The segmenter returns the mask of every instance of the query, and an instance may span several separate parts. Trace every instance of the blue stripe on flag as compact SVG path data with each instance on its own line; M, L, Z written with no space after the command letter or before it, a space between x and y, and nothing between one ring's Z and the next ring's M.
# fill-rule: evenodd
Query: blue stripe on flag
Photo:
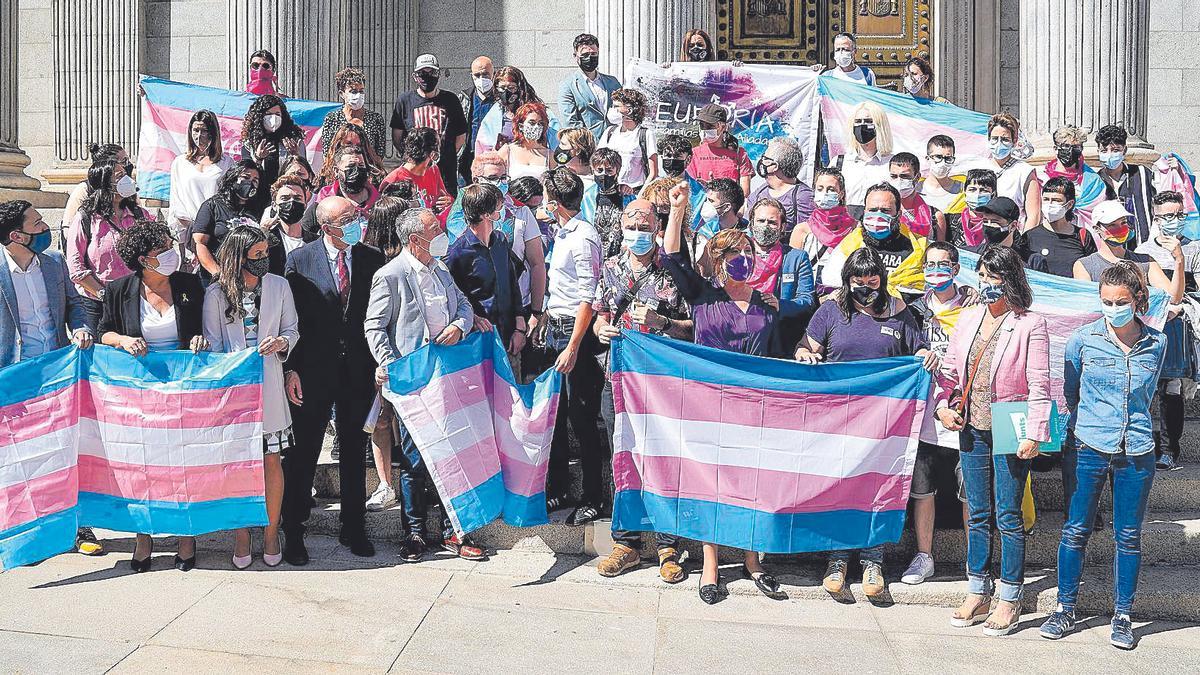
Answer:
M905 517L905 509L874 512L851 510L837 510L813 513L777 514L697 499L665 497L646 491L622 490L615 495L612 525L613 529L662 532L700 541L765 553L801 553L863 548L898 541L902 534Z
M455 513L462 533L469 533L487 525L500 516L507 496L501 473L496 473L482 484L450 500L450 507Z
M0 407L13 405L55 392L60 391L74 384L78 379L78 372L75 347L66 347L31 359L20 361L0 369Z
M85 362L82 369L88 380L116 386L172 392L219 389L262 382L263 359L253 348L232 353L220 353L180 351L153 352L141 357L135 357L112 347L98 346L80 353L81 359L89 359L90 363Z
M159 535L193 536L219 531L268 525L264 496L241 497L195 502L185 504L152 500L135 500L81 491L78 500L80 526L92 526L119 531Z
M871 87L841 79L830 75L821 75L818 79L819 95L827 97L835 103L855 106L863 102L870 101L877 104L890 114L905 116L923 122L946 126L966 133L986 135L989 115L942 102L926 99L918 99L908 95L876 87Z
M63 511L42 517L0 533L0 571L8 570L24 565L33 564L70 550L73 546L78 525L76 518L77 513L76 506Z
M139 195L143 198L161 198L166 201L169 197L170 185L170 176L169 172L139 169L137 173L137 184Z
M678 377L688 380L753 389L818 394L846 394L868 392L873 396L910 400L924 397L928 391L930 376L916 357L901 357L811 366L793 362L734 353L663 337L625 330L623 339L614 341L610 356L612 372L631 372Z
M542 525L549 523L546 503L546 497L544 491L531 496L525 496L506 491L502 515L505 523L515 527L528 527Z
M244 117L250 106L259 96L251 93L185 83L157 77L141 76L140 82L151 105L161 105L192 111L207 109L220 116L235 117ZM340 107L340 103L300 99L284 98L289 113L296 124L301 126L320 127L328 113Z

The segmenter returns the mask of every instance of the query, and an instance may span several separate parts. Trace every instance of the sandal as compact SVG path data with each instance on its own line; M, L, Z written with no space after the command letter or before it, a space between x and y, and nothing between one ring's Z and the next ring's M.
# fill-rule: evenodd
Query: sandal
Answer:
M1001 626L992 623L990 615L984 625L982 631L985 636L996 637L1006 636L1014 630L1020 621L1021 611L1020 604L1007 601L1002 601L997 605L997 609L1004 605L1008 605L1014 608L1015 612L1011 620L1008 624Z
M979 596L981 601L968 616L963 616L960 609L955 611L950 621L950 626L958 628L964 628L973 626L987 619L991 612L990 605L990 598Z

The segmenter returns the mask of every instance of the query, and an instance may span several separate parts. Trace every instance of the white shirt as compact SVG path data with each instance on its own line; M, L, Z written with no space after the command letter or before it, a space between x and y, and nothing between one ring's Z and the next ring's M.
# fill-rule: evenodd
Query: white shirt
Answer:
M305 244L303 238L294 238L288 235L280 229L280 238L285 251L285 256Z
M339 250L329 242L328 238L323 237L322 239L326 252L332 275L336 286L339 280L337 259L338 254L344 252L348 281L352 279L352 270L351 266L352 246L348 246L344 249Z
M509 205L514 220L513 235L513 253L523 265L523 270L519 278L519 285L522 296L522 304L528 307L531 303L530 279L531 275L526 258L526 245L532 240L540 240L541 234L541 229L532 212L527 206L514 207L510 202Z
M841 169L846 185L846 205L864 206L866 190L877 183L888 182L890 175L889 167L892 155L876 155L867 160L861 159L857 153L852 152L845 155Z
M441 333L450 323L449 303L447 290L435 270L440 266L444 267L441 262L435 259L428 266L421 262L405 247L400 255L406 256L409 264L413 267L418 287L420 291L424 308L424 317L429 336L431 340Z
M16 296L18 312L18 341L17 360L32 358L51 351L55 348L54 330L44 278L39 259L35 255L27 269L22 270L13 258L7 248L3 248Z
M839 67L835 67L825 71L823 74L830 75L841 79L871 86L876 86L876 78L874 72L866 66L859 65L847 73Z
M953 179L950 184L950 190L945 192L941 191L931 192L929 188L934 184L935 179L931 178L924 178L919 182L918 192L926 203L931 207L943 212L956 200L963 190L963 183Z
M225 154L216 162L208 165L202 169L187 160L186 155L179 155L172 162L170 171L169 214L169 224L179 233L187 227L180 219L194 220L201 204L216 194L218 184L225 173L234 163L233 158Z
M599 74L598 70L593 77L589 78L585 77L587 81L588 85L596 99L597 105L602 112L606 112L606 103L607 93L600 84Z
M601 243L597 230L589 223L576 216L555 232L553 250L548 269L548 293L547 312L553 316L574 317L580 303L590 302L594 299L601 266Z
M141 297L141 328L142 336L151 351L173 350L178 348L179 340L174 303L161 315L145 297Z
M618 126L609 127L603 136L600 146L613 149L621 155L622 163L618 178L618 183L632 188L638 188L644 184L647 174L646 169L649 165L649 158L657 153L653 131L646 130L646 156L643 157L639 137L642 128L640 125L627 132Z

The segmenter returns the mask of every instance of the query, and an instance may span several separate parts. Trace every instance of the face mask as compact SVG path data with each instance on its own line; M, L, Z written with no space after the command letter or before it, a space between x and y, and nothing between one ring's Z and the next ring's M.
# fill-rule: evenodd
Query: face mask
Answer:
M1082 149L1076 146L1067 146L1069 147L1059 148L1056 152L1056 156L1061 164L1070 166L1076 164L1079 160L1082 154Z
M368 172L364 166L355 164L350 166L344 171L340 182L342 187L352 193L360 192L365 186L368 178Z
M693 61L706 61L708 54L708 48L701 46L690 46L688 49L689 58Z
M595 71L598 66L598 53L591 53L582 55L577 60L582 71L586 73Z
M734 281L743 282L747 280L753 273L755 261L752 257L740 253L739 255L725 260L724 267L728 278Z
M211 137L206 130L198 133L193 133L193 142L199 150L207 150L211 143Z
M648 232L629 230L623 230L622 241L625 248L635 255L640 256L649 252L652 248L654 244L654 238L652 234Z
M612 107L614 108L609 108L606 114L606 118L609 124L614 125L620 125L624 122L624 117L618 108Z
M349 246L353 246L357 244L361 241L363 230L366 224L365 219L360 216L354 220L348 223L341 228L342 232L340 239Z
M486 95L493 89L493 80L486 77L475 77L473 78L476 90L480 93Z
M686 168L686 160L677 158L661 158L660 163L664 173L670 177L677 177L683 174Z
M1067 205L1054 202L1043 201L1042 206L1042 211L1045 218L1050 222L1054 222L1059 220L1067 213Z
M599 191L604 194L615 192L617 185L617 179L615 175L598 173L593 176Z
M911 94L917 94L924 86L925 82L924 78L914 78L911 76L904 76L904 88Z
M900 178L898 179L892 179L889 181L893 187L895 187L900 194L902 198L906 198L912 195L915 191L915 179Z
M1126 325L1134 319L1135 313L1132 303L1123 305L1102 305L1102 311L1105 318L1110 325L1114 328L1120 328Z
M502 195L508 196L509 183L509 179L492 179L481 177L476 182L482 183L491 184L501 191Z
M980 281L978 289L979 293L980 301L985 304L991 304L1002 298L1004 293L1004 288L1002 284L992 284Z
M751 227L751 234L754 240L760 247L765 249L773 247L781 238L781 231L774 224L764 223L754 223Z
M533 141L540 141L544 127L540 124L527 122L522 124L521 129L522 133L526 139Z
M712 142L716 141L719 135L719 130L714 128L712 129L702 129L700 131L700 139L704 142Z
M502 102L509 107L514 107L518 101L519 95L519 91L514 88L509 88L502 90L498 90L498 94Z
M983 192L967 192L965 195L965 200L968 206L974 210L991 202L993 196L991 193Z
M260 95L271 94L275 94L273 70L269 70L266 68L252 69L249 72L247 91L254 94Z
M1113 152L1103 152L1099 153L1099 158L1106 168L1110 169L1110 170L1118 168L1124 161L1125 153L1121 151L1115 151Z
M282 116L275 114L264 115L262 119L263 128L269 133L273 133L281 127L282 123Z
M931 165L930 170L931 175L937 178L945 178L952 172L953 165L948 163L936 162Z
M1157 225L1162 234L1166 236L1176 236L1182 229L1184 218L1180 217L1179 219L1172 218L1169 220L1162 217L1157 217L1153 219L1154 224Z
M701 216L704 220L709 221L719 218L719 214L716 207L710 201L705 201L701 208Z
M1003 160L1011 153L1013 146L1010 141L993 139L988 141L989 151L996 160Z
M988 225L984 225L982 229L986 238L989 243L1001 243L1007 238L1011 231L1011 227L1000 227Z
M876 130L874 124L855 124L853 128L853 133L856 140L861 144L865 144L873 141L876 137Z
M840 198L837 192L831 190L823 192L814 192L814 204L817 208L825 210L834 208L840 204Z
M568 164L572 156L570 152L561 149L554 152L554 158L557 164L562 165Z
M283 222L290 225L299 221L302 217L305 210L305 206L303 202L292 200L287 200L278 204L276 208L278 215Z
M766 158L760 158L756 166L756 172L760 177L765 178L772 174L777 172L778 166L775 162L768 165L765 161Z
M866 286L851 286L851 297L857 304L868 307L873 306L879 297L879 290Z
M155 262L154 271L163 276L169 276L179 270L180 260L178 252L173 248L165 251L159 254L154 258Z
M119 196L125 199L129 198L135 195L137 191L135 182L129 175L125 175L115 183L115 189Z
M345 95L345 100L352 110L359 110L363 108L365 104L365 92L356 92Z
M1118 229L1107 230L1102 228L1102 230L1105 242L1114 246L1124 246L1128 239L1131 231L1128 225Z
M260 278L264 276L268 273L270 262L270 258L259 258L261 259L248 260L244 263L243 268L246 272L255 277Z
M885 239L892 234L892 226L895 218L886 212L874 211L865 213L862 223L864 231L874 239L879 240Z
M846 51L838 50L840 51L835 51L834 58L836 64L843 69L847 68L854 63L854 53L851 51Z
M235 194L243 201L249 200L257 194L257 187L250 181L242 180L244 181L238 181L235 186Z
M950 267L940 266L924 269L924 279L927 286L933 290L938 291L943 291L950 287L953 283L955 277Z
M33 235L26 233L22 233L32 237L30 241L23 245L33 253L38 254L42 253L49 248L52 240L52 234L50 229Z
M449 247L449 239L446 233L442 232L435 236L429 243L428 250L431 256L437 258L441 258L447 255Z
M434 91L437 87L440 77L439 75L426 73L422 72L414 73L414 78L418 86L423 92L428 93Z

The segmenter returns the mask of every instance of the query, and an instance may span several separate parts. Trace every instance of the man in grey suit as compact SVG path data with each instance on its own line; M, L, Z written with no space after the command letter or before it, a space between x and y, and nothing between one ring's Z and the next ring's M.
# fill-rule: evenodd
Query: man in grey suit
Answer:
M612 93L621 88L620 82L616 77L598 72L599 40L593 35L585 33L576 37L573 42L574 57L580 68L580 72L574 73L560 84L558 108L560 129L587 127L598 142L610 123L607 117Z
M84 350L92 346L93 336L87 325L83 303L69 277L65 261L59 252L48 250L52 237L49 227L39 212L27 200L14 200L0 203L0 243L4 246L0 259L0 326L0 367L36 357L66 346L71 343ZM77 530L76 550L86 555L100 555L104 550L89 527Z
M431 343L442 345L456 345L471 328L475 318L469 302L456 286L447 268L439 259L448 253L449 239L435 215L430 209L414 208L404 212L396 222L397 239L404 244L402 252L378 270L373 278L365 321L365 334L371 351L377 363L376 384L386 384L389 364ZM410 436L400 422L398 440L403 450L397 486L408 534L401 544L401 557L409 561L419 561L426 550L421 458ZM467 559L481 559L485 555L481 549L459 539L450 527L449 518L443 518L443 548Z

